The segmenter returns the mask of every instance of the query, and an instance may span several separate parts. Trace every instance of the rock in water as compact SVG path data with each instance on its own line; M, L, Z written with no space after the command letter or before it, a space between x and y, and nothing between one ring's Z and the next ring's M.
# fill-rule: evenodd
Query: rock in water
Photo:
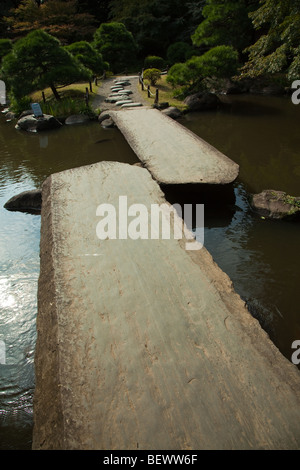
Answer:
M39 214L41 212L42 200L42 193L40 189L25 191L15 196L14 196L5 203L4 208L11 211L18 211L31 213L35 214Z
M116 127L114 121L110 118L108 119L107 119L103 121L102 120L101 126L105 128L112 128Z
M30 132L36 132L40 131L56 129L62 126L61 122L57 120L54 116L50 115L44 115L41 117L36 117L33 115L27 115L18 120L17 124L15 126L17 130L24 130Z
M207 110L216 109L221 103L220 98L219 100L218 96L213 93L204 92L200 92L195 94L191 95L186 98L185 98L184 102L188 107L190 112L191 111L203 111Z
M174 107L169 107L167 108L162 110L162 113L168 116L173 119L177 119L181 117L182 115L181 111L178 108Z
M260 193L253 195L251 201L251 205L254 211L258 213L260 216L269 218L274 219L300 219L300 197L294 197L289 195L282 191L269 190L265 190Z
M81 114L77 115L72 115L68 117L65 121L65 125L83 124L89 121L90 119L87 115Z

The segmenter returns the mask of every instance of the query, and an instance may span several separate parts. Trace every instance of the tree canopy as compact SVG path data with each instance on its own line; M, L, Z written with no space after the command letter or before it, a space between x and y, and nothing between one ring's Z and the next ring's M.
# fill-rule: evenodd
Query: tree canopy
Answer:
M300 0L261 0L259 8L250 14L254 27L257 31L262 33L258 40L248 48L249 55L249 59L242 71L244 76L255 77L270 74L275 74L281 72L285 72L290 80L298 79L300 75Z
M165 60L168 65L174 66L170 79L181 83L185 78L190 84L194 80L196 71L200 73L198 82L201 81L205 60L219 61L220 69L224 71L225 64L221 55L215 47L226 46L237 52L242 66L240 76L252 77L281 73L291 81L300 77L300 0L88 0L2 0L0 4L0 37L5 38L0 44L0 59L8 53L12 45L7 38L14 41L26 36L30 32L41 30L59 39L62 45L71 47L65 50L73 53L75 62L95 73L101 73L106 66L103 61L110 63L111 70L115 73L143 66L161 69L157 62ZM204 55L212 49L212 57ZM230 49L223 49L224 53L228 54Z
M63 48L58 40L42 30L38 30L30 33L25 37L15 42L12 49L12 52L5 56L2 62L2 67L0 73L16 99L21 98L33 91L46 87L50 87L55 97L59 100L59 96L57 90L57 86L64 86L83 79L88 80L91 78L91 73L77 61L68 51Z
M151 55L165 56L167 49L172 43L180 41L190 41L190 36L202 18L202 8L206 0L111 0L111 18L115 21L122 22L126 27L134 36L139 48L138 51L140 57L145 57Z
M2 58L10 52L12 48L12 41L9 39L0 39L0 65L1 63Z
M11 31L11 34L15 37L23 36L29 32L34 30L41 29L58 38L62 43L67 44L80 40L87 39L91 39L96 28L95 23L95 18L90 13L82 12L78 12L77 0L70 0L66 1L60 0L47 0L46 2L40 3L33 0L22 0L18 7L11 11L11 15L5 18L7 24Z
M167 50L167 57L168 65L172 66L176 63L184 62L190 58L194 55L195 55L195 50L192 46L192 45L185 42L179 41L170 45Z
M203 80L208 77L219 78L226 78L230 77L236 73L238 66L238 53L232 46L216 46L200 56L193 57L184 63L176 64L170 68L167 79L167 81L174 86L181 85L189 85L191 90L195 87L201 87Z
M211 47L221 45L227 45L232 46L240 52L251 43L253 27L250 19L248 15L252 8L259 3L258 1L236 0L207 0L202 12L204 19L199 25L192 36L193 43L197 46Z
M109 64L104 62L102 55L88 42L84 41L80 41L72 44L68 46L65 46L66 50L72 54L82 65L91 71L94 75L101 74L105 71L104 70L109 68Z
M137 46L132 34L132 33L127 30L123 23L112 22L110 23L102 23L94 35L94 46L102 55L105 61L109 63L113 72L120 72L129 68L135 63L136 59Z

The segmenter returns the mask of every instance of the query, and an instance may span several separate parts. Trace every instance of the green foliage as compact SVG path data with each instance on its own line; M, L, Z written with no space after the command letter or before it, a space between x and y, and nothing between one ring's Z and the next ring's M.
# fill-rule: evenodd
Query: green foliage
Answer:
M230 46L218 46L211 49L201 56L193 57L184 63L176 64L169 69L167 80L173 87L177 86L188 85L192 87L201 82L206 78L225 78L233 76L236 72L238 67L238 52Z
M238 52L231 46L222 45L213 48L208 51L200 57L195 59L200 61L201 66L202 74L205 77L228 78L233 76L236 72L239 64L238 59Z
M174 88L177 86L181 86L186 84L189 81L187 75L187 67L185 63L177 63L172 66L169 70L166 81L171 84Z
M103 74L104 70L108 68L108 64L105 63L101 54L89 43L85 41L80 41L65 47L67 51L68 51L85 67L90 70L93 74L97 75L98 74Z
M0 39L0 64L2 59L2 58L10 52L12 48L12 41L9 39Z
M192 36L193 43L197 46L210 46L227 45L232 46L240 52L251 43L253 27L248 16L250 9L248 5L252 3L246 0L208 0L202 12L204 19L197 28L195 32Z
M195 51L191 45L185 42L181 42L179 41L169 46L167 50L167 60L169 65L171 66L177 63L181 63L184 62L189 59L195 54L196 56Z
M52 115L57 117L64 118L70 115L77 114L82 114L87 115L91 117L95 117L95 114L90 107L85 104L84 100L77 100L70 98L66 98L58 102L52 100L45 103L40 103L43 113L46 114Z
M261 0L259 8L250 14L255 29L264 32L255 43L248 48L249 55L249 59L242 70L243 76L254 77L282 72L287 73L288 79L293 80L299 78L300 68L300 0Z
M175 40L188 42L190 40L190 36L202 19L201 12L206 0L111 0L111 16L114 21L122 22L133 34L139 47L139 57L143 58L150 54L165 57L167 49Z
M154 68L158 69L162 71L165 67L166 66L165 61L163 58L156 56L150 55L148 56L147 56L144 62L144 67L145 69Z
M11 53L5 56L2 62L2 67L0 73L9 87L15 97L19 99L33 91L39 89L50 86L57 100L59 97L56 88L58 86L64 86L79 80L89 80L92 74L85 68L67 51L62 47L57 39L41 30L37 30L28 34L26 37L15 42Z
M151 68L144 71L143 76L144 79L149 80L151 85L154 86L155 86L157 82L160 78L161 76L161 72L160 70L155 68Z
M132 34L126 28L122 23L113 22L111 23L103 23L97 30L94 35L94 46L102 55L105 61L108 61L113 72L120 72L132 66L135 62L136 58L137 46Z
M22 113L24 111L30 109L31 101L30 97L29 96L25 96L20 98L16 98L13 94L9 93L10 105L10 110L11 110L18 115Z

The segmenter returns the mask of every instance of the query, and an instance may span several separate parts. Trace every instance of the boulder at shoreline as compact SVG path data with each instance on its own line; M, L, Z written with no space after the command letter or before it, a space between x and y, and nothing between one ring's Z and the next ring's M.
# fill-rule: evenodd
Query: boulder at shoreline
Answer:
M61 122L57 120L54 116L46 114L40 117L36 117L33 115L28 115L23 117L19 119L15 127L18 130L24 130L28 132L36 132L55 129L59 128L62 126Z
M65 123L66 125L70 125L83 124L89 121L90 121L90 117L84 114L79 114L77 115L72 115L66 118Z
M267 218L280 220L287 219L293 220L296 219L300 219L300 197L293 197L282 191L277 191L269 189L270 190L265 190L258 194L254 194L251 199L251 206L253 210L261 216Z
M194 94L190 95L185 98L184 102L188 107L188 111L201 111L212 110L218 108L221 103L221 101L216 94L208 92L199 92Z
M12 197L5 203L4 208L11 211L16 211L27 212L37 214L41 213L42 199L42 193L40 189L25 191L19 194Z

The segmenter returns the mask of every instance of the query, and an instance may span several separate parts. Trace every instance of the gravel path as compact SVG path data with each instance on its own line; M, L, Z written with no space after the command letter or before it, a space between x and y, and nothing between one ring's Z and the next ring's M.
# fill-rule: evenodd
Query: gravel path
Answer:
M122 80L125 79L132 83L124 88L132 91L130 97L133 103L141 103L145 106L149 107L149 103L146 99L144 94L139 90L139 76L118 76L103 80L101 86L99 87L97 95L94 99L92 105L95 110L100 108L101 112L107 110L120 110L120 107L112 103L105 102L105 100L111 93L111 87L114 83L114 79L118 79Z

